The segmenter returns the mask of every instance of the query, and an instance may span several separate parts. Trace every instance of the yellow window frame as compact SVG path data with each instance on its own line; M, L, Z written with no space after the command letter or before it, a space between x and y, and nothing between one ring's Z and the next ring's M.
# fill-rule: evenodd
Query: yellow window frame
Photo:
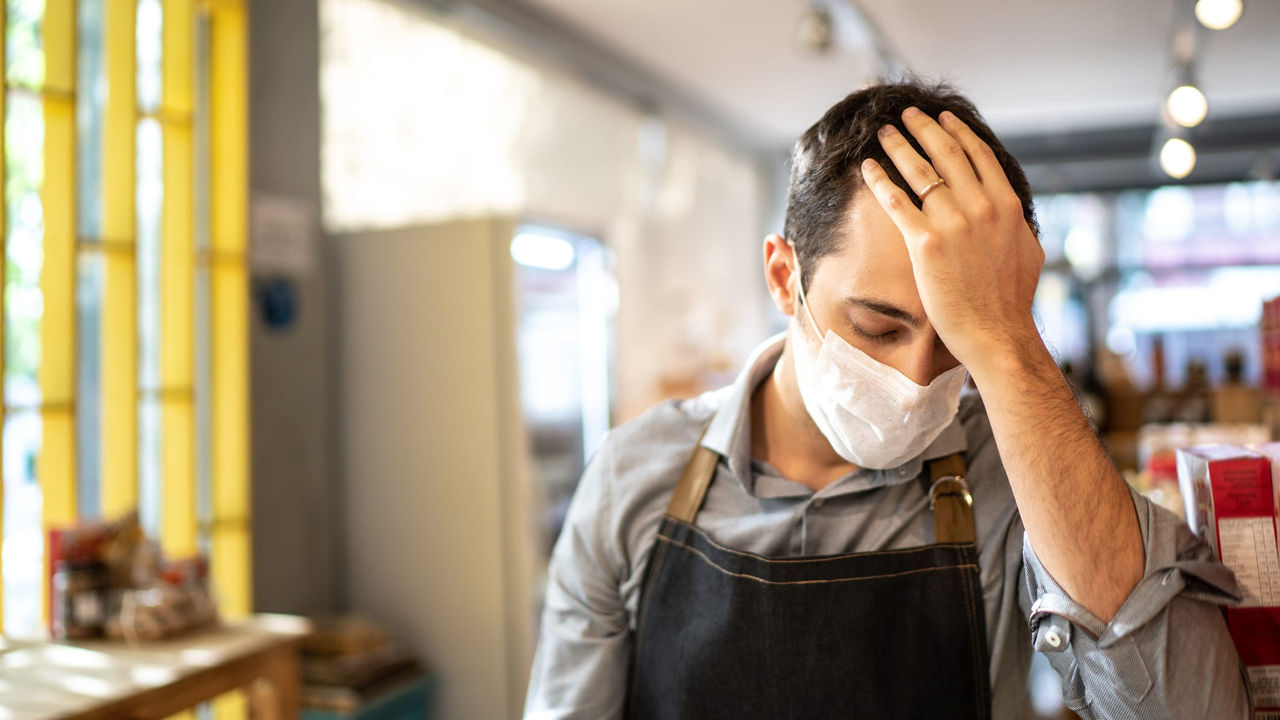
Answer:
M209 249L211 361L210 370L210 443L217 451L210 454L210 480L212 492L211 575L220 592L221 610L229 617L242 617L251 611L250 472L248 325L248 182L247 9L244 0L216 0L210 3L210 245Z
M105 5L106 74L109 91L104 111L102 183L103 206L101 246L104 250L104 295L102 299L101 440L101 515L114 518L138 506L138 328L136 258L136 139L137 117L136 66L137 2L108 1Z
M209 271L209 451L212 515L208 527L213 575L224 616L235 618L251 610L247 222L247 20L244 0L162 0L162 105L154 115L162 130L164 200L161 208L160 317L161 421L161 543L171 557L197 552L201 531L196 512L196 476L195 281L198 263ZM46 81L34 90L42 100L44 176L40 191L44 215L44 261L39 281L45 304L40 328L41 358L38 370L42 443L35 462L43 498L42 527L67 526L77 522L76 352L101 352L102 515L112 517L138 505L138 419L144 390L139 388L136 186L136 132L141 114L137 106L136 1L104 0L108 95L103 118L103 226L96 244L77 241L76 154L77 0L46 0L41 27ZM199 255L195 246L196 226L194 34L196 13L208 13L209 29L209 248ZM77 263L81 252L100 252L103 262L102 347L77 349L76 316ZM0 200L0 278L3 271L8 235L5 203ZM0 2L0 77L4 76L6 7ZM7 93L0 91L0 118L5 117ZM4 334L0 331L0 377L3 372ZM4 417L3 388L0 382L0 422ZM47 621L47 587L40 588ZM4 143L0 142L0 168L4 167Z
M43 314L41 324L41 357L37 377L41 392L42 444L36 460L36 470L43 497L42 521L45 527L69 525L76 520L76 446L75 409L76 308L75 304L77 248L76 229L76 144L75 101L77 16L75 0L46 0L43 33L45 68L45 87L41 93L44 119L44 176L40 194L44 213L43 264L39 283L43 294ZM46 551L44 560L47 571L50 558Z

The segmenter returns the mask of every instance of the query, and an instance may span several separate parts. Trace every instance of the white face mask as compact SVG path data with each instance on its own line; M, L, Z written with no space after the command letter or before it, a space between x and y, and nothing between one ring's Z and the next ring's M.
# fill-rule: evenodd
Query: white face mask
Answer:
M798 295L815 333L812 338L799 329L800 321L791 323L791 338L794 351L797 381L805 406L815 423L837 453L846 460L861 467L880 469L896 467L919 454L940 434L956 415L967 372L961 365L937 376L928 386L921 386L895 369L873 359L829 330L822 335L805 299L797 264Z

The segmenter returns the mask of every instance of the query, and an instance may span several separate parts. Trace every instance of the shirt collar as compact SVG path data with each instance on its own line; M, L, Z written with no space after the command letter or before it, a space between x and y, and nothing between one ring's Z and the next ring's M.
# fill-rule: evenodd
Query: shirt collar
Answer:
M748 493L763 496L776 496L798 494L778 487L776 483L757 489L751 459L751 397L755 390L774 369L785 345L787 335L785 331L772 336L754 349L734 382L721 392L721 402L702 439L702 445L720 454L727 462L730 471ZM896 468L877 470L862 468L823 489L824 494L837 492L836 486L841 486L845 492L879 485L890 485L908 481L920 475L924 462L967 450L967 439L958 415L922 453ZM813 492L801 484L787 482L803 488L808 492Z

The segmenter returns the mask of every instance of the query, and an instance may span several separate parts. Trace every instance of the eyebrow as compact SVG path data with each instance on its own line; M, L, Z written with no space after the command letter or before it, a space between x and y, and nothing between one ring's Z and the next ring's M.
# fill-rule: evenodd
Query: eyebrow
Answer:
M903 322L918 330L923 324L922 319L894 305L866 298L850 296L845 298L845 303L872 311Z

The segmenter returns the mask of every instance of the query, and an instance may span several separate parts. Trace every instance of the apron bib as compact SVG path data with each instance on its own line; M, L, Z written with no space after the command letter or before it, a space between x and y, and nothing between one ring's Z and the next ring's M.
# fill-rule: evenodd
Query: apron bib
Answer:
M634 720L785 718L990 718L985 622L971 500L964 478L964 462L959 454L932 461L925 476L935 520L936 544L899 550L792 558L769 558L722 546L693 524L715 471L719 455L699 443L677 486L657 536L642 584L625 716Z

